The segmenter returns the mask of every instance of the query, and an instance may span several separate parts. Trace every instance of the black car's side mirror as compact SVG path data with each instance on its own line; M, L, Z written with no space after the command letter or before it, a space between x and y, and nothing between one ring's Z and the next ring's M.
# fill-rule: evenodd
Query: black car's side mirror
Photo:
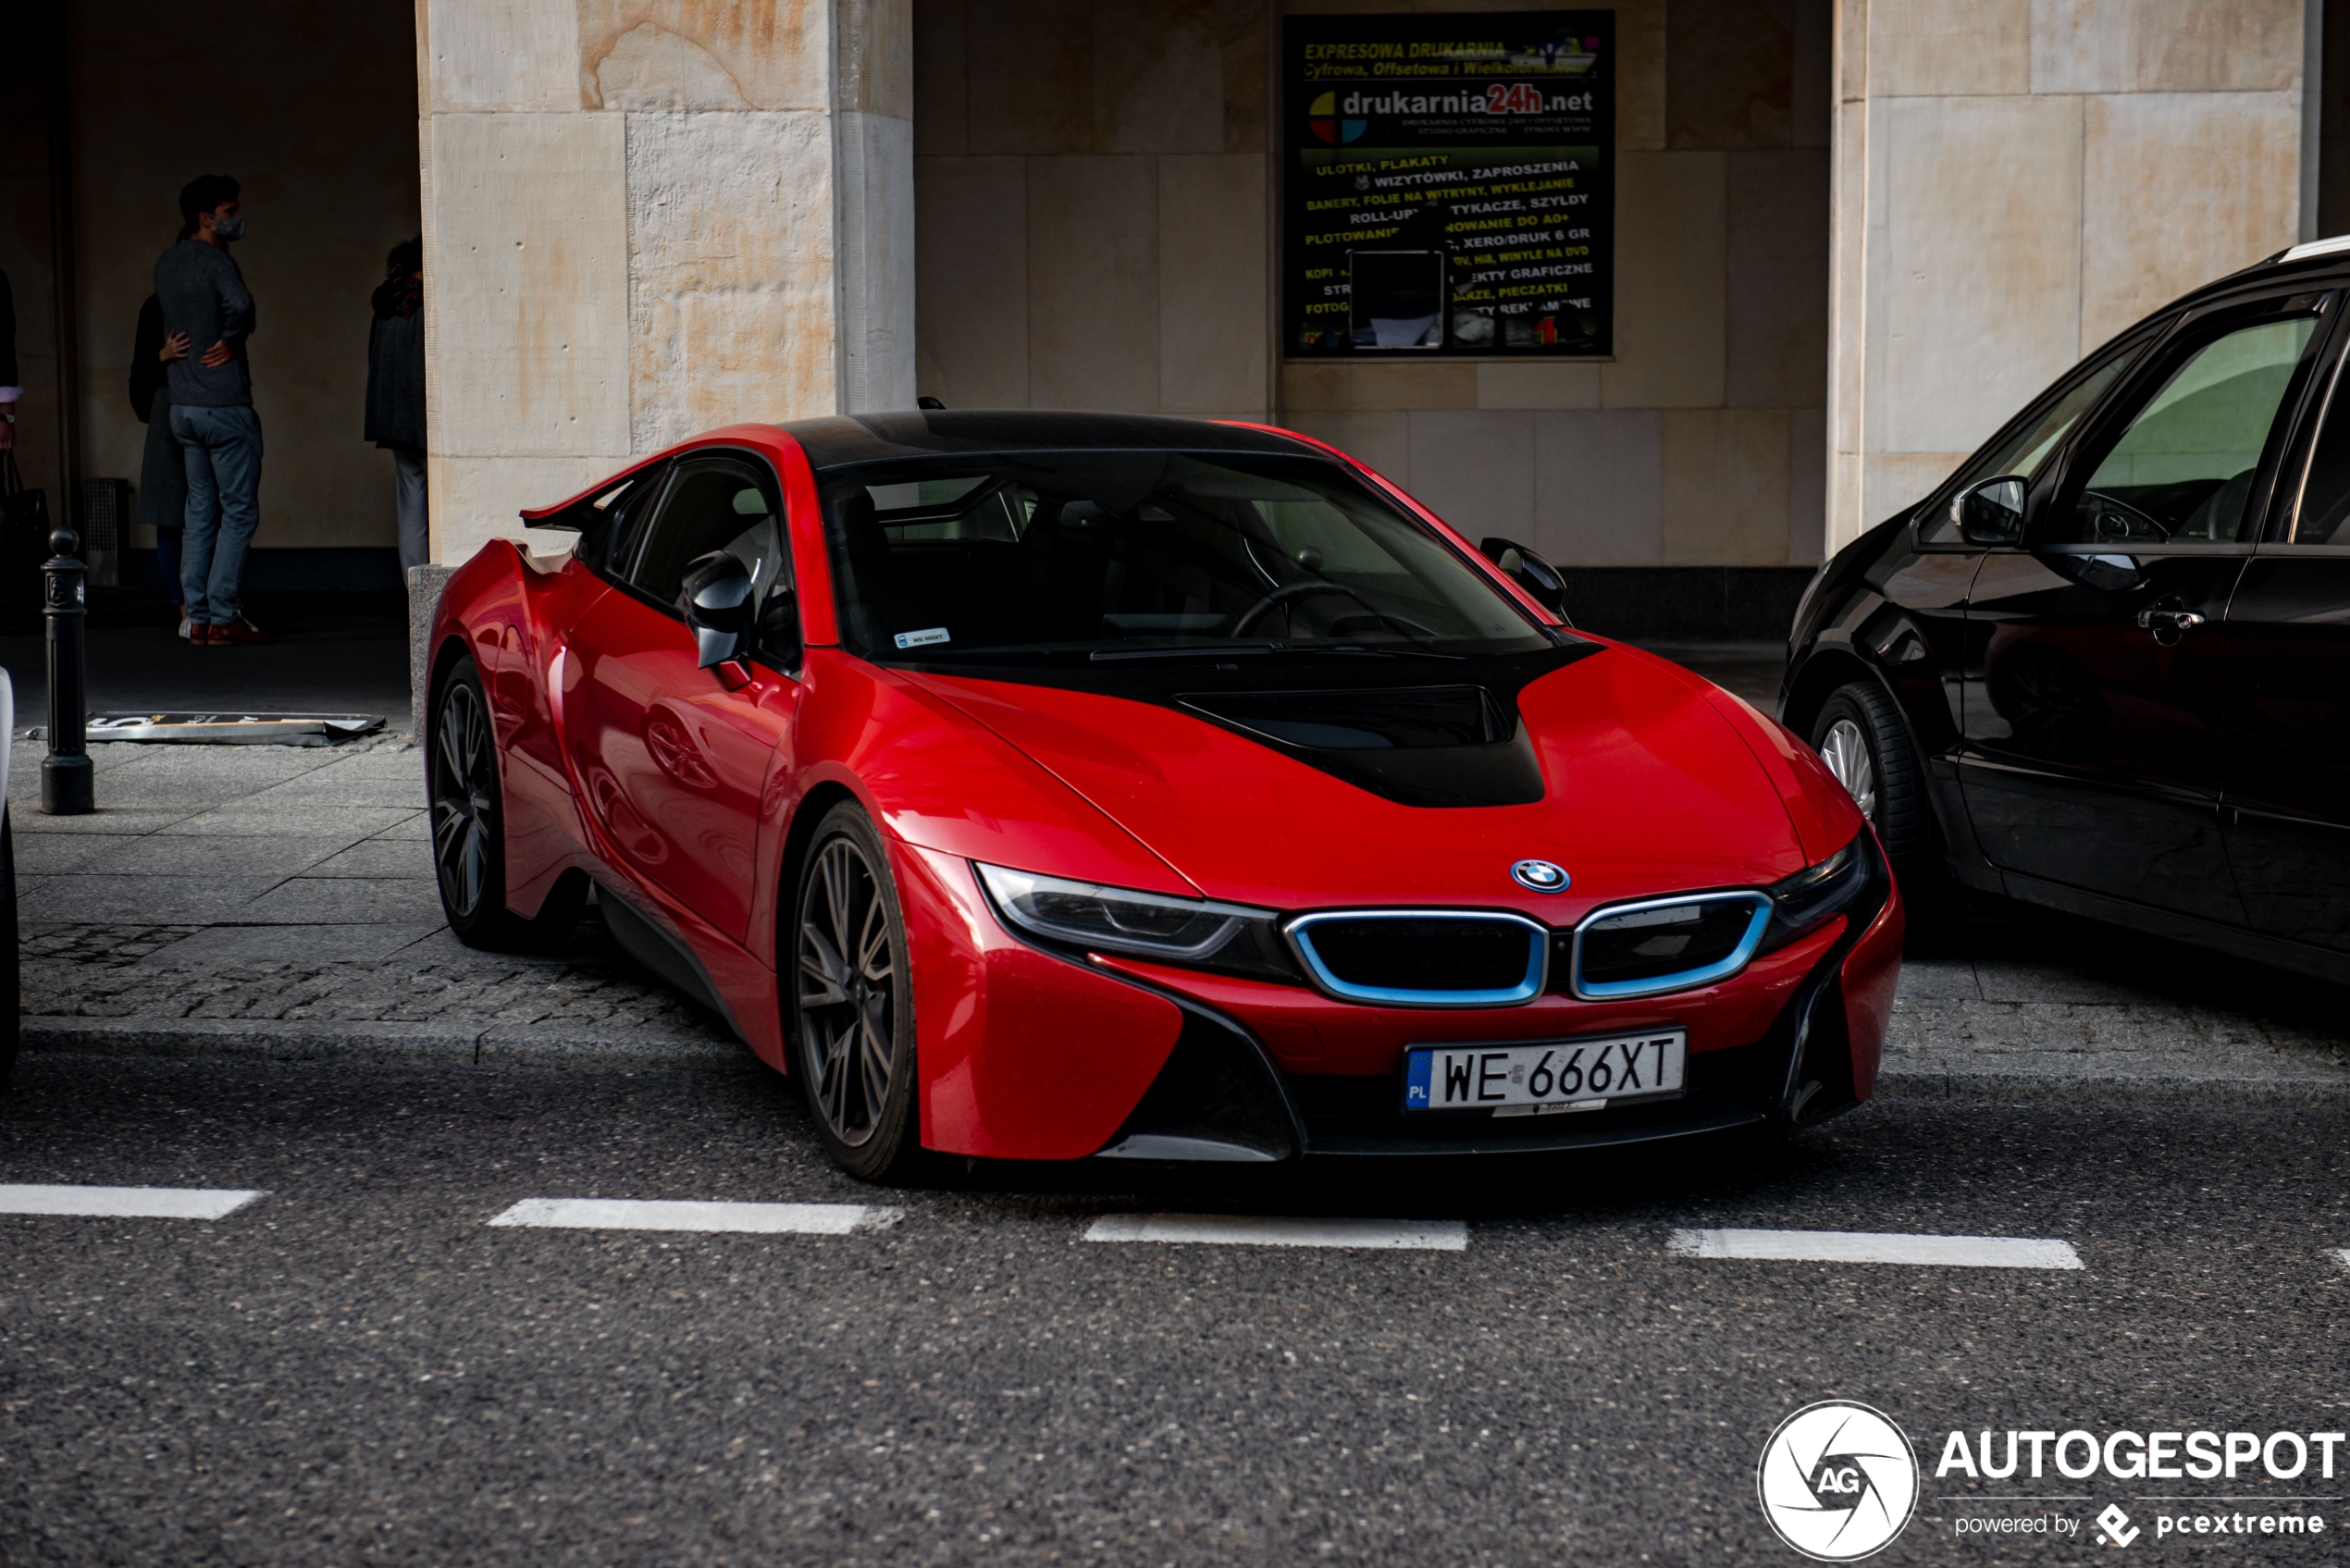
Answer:
M1565 583L1560 571L1527 547L1503 537L1490 537L1480 540L1479 550L1540 604L1565 619Z
M747 650L751 633L754 610L752 602L753 581L749 569L740 559L724 551L712 551L689 562L683 577L679 605L686 623L696 635L699 665L706 669L741 656Z
M2009 475L1985 480L1961 492L1951 503L1951 516L1960 537L1969 544L1982 546L2013 545L2022 538L2027 481L2020 476Z

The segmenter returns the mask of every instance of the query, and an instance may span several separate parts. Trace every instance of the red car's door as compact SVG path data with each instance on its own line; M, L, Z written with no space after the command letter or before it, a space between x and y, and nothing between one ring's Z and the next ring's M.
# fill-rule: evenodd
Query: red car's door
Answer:
M585 808L625 870L738 942L748 928L758 856L761 793L790 731L799 686L780 666L796 662L796 626L790 623L790 569L783 542L778 486L766 463L747 453L720 450L686 458L630 561L613 562L619 587L597 603L573 631L570 656L578 661L577 684L565 696L567 742ZM695 640L675 606L686 564L717 549L736 554L751 569L761 605L761 654L748 685L699 667Z

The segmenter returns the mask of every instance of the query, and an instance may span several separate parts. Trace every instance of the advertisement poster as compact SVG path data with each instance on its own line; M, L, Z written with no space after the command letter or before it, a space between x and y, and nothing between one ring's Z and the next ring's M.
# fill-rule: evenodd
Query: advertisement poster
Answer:
M1614 13L1605 10L1288 18L1284 36L1284 352L1290 356L1601 356L1612 352Z

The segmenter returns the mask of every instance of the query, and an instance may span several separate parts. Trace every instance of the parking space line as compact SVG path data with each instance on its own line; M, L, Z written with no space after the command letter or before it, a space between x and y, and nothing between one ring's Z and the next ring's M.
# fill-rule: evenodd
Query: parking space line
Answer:
M0 1185L0 1214L121 1218L176 1218L209 1221L221 1218L265 1194L263 1191L62 1185Z
M2084 1266L2073 1247L2064 1241L2023 1238L1764 1229L1676 1229L1667 1244L1669 1252L1700 1258L2077 1270Z
M837 1235L884 1228L902 1216L902 1210L864 1204L527 1198L519 1202L486 1222L495 1227Z
M1342 1218L1283 1218L1268 1216L1160 1214L1109 1216L1095 1220L1083 1236L1088 1241L1181 1243L1397 1250L1465 1251L1467 1244L1466 1225L1461 1221L1421 1221Z

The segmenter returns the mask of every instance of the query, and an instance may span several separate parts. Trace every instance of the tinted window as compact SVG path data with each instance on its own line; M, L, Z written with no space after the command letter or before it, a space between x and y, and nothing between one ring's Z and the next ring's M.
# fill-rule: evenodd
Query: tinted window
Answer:
M2294 543L2350 546L2350 388L2345 388L2338 366L2323 420L2311 451L2292 537Z
M588 511L588 521L575 548L579 559L598 572L611 573L631 557L643 520L660 491L668 469L666 464L657 464L591 500Z
M686 567L699 556L720 549L735 555L750 570L761 602L767 605L776 586L788 586L789 572L773 480L759 463L733 457L708 457L683 461L629 578L652 601L675 611Z
M947 659L972 652L1082 656L1247 646L1430 646L1476 652L1545 648L1549 640L1446 544L1326 461L1151 451L1081 451L927 460L833 478L826 487L827 525L847 641L866 657Z
M2075 502L2053 519L2044 541L2095 544L2235 541L2264 454L2281 424L2280 414L2304 370L2318 319L2306 315L2238 327L2179 350L2170 370L2100 457Z
M2085 375L2044 401L2019 427L1980 452L1959 475L1960 491L1992 478L2013 475L2034 479L2083 416L2101 398L2145 345L2142 340L2113 351ZM1937 510L1936 514L1921 522L1919 533L1923 543L1953 544L1960 542L1955 524L1946 511Z

